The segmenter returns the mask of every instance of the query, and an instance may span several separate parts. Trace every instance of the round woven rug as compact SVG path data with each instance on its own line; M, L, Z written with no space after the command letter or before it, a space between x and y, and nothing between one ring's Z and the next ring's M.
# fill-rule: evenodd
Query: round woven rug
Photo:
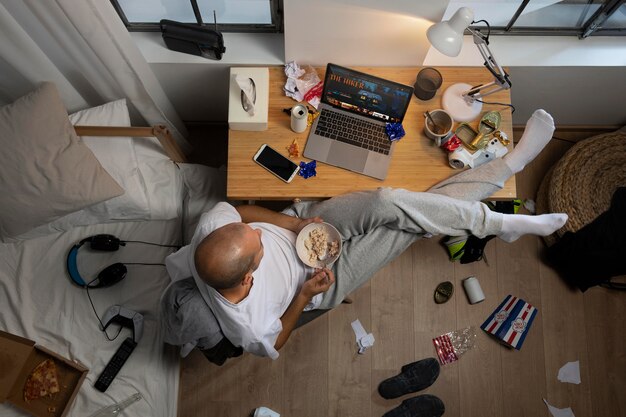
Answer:
M568 214L569 219L565 226L550 236L544 238L547 244L551 245L567 231L575 232L592 221L609 208L611 199L617 188L621 186L626 186L626 131L622 130L594 136L579 142L567 151L563 157L550 169L541 184L537 194L537 214L563 212Z

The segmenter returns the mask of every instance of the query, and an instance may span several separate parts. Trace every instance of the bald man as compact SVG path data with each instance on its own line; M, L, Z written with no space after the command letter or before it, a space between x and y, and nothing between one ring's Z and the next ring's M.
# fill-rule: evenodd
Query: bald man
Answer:
M544 110L537 110L527 123L525 132L516 148L504 157L474 169L461 172L424 193L389 188L351 193L320 202L297 203L281 213L254 206L234 206L221 202L202 216L191 243L166 261L170 274L179 276L192 275L202 296L213 312L225 336L236 346L241 346L245 351L275 359L279 356L278 351L288 339L302 311L334 308L351 292L363 285L382 267L399 255L414 242L425 235L442 234L452 236L471 234L480 238L493 235L510 242L525 234L548 235L562 227L567 220L566 214L548 214L539 216L509 215L493 212L481 201L502 187L509 177L518 172L540 152L551 138L554 128L552 118ZM335 225L342 237L343 253L331 269L314 270L300 262L295 249L296 236L307 224L323 220Z

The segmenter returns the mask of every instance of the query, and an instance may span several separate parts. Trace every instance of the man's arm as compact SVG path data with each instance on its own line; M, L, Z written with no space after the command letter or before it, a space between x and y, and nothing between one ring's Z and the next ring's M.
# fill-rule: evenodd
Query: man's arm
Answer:
M335 281L334 275L332 271L328 269L322 269L304 283L302 288L293 300L281 318L282 330L278 337L274 346L276 350L281 349L288 339L291 333L294 329L303 310L310 301L312 297L319 293L327 291Z
M299 233L302 228L308 224L314 222L321 222L321 218L303 219L287 215L255 205L242 205L236 207L236 209L240 215L243 223L261 222L268 223Z

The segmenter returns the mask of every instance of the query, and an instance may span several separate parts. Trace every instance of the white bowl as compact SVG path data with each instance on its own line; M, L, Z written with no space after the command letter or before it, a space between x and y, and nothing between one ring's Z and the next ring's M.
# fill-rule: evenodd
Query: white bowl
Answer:
M301 259L303 263L311 267L316 268L330 267L339 257L341 255L342 247L342 243L341 236L335 227L328 223L311 223L304 227L298 235L296 241L296 250L300 259ZM327 243L330 243L334 241L338 241L338 251L336 255L320 260L311 261L309 255L309 249L306 249L305 242L312 230L321 228L328 234Z

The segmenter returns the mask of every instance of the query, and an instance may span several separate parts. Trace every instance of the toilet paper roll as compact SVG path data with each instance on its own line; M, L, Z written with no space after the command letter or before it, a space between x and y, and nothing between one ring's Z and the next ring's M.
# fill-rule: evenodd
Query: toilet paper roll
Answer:
M479 282L476 277L471 276L463 280L463 286L466 293L471 304L475 304L481 302L486 298L483 292Z
M306 106L302 104L298 104L291 109L291 129L297 133L301 133L305 131L307 127L308 117L308 110Z

